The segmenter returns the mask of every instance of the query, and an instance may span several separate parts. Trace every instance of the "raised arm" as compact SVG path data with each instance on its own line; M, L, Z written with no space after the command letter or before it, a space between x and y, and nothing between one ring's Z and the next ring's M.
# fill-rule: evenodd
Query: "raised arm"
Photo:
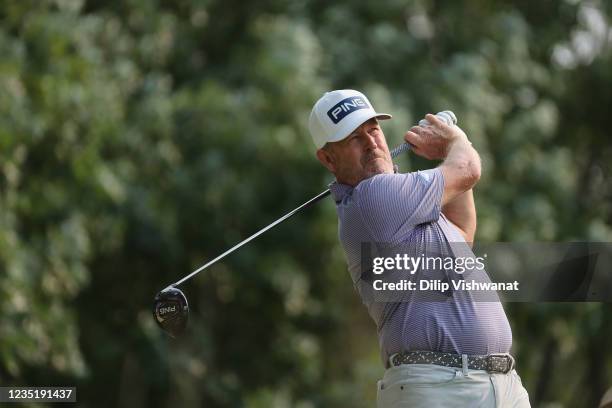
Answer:
M481 168L479 155L472 146L464 132L458 126L450 126L439 120L436 116L429 114L425 117L432 125L424 127L420 126L413 127L405 134L405 140L412 145L415 153L428 159L444 159L440 167L444 177L445 185L442 201L442 212L459 228L467 242L473 242L476 226L476 213L473 196L471 189L479 181Z

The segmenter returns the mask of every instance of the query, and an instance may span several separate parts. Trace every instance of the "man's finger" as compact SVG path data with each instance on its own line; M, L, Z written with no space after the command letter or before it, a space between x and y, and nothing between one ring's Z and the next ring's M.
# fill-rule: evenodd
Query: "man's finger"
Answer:
M429 159L425 151L422 150L420 146L413 146L412 148L412 152L418 156L423 157L427 159Z
M421 145L422 141L422 139L418 134L411 130L410 130L405 133L404 140L411 145L416 148L417 148Z
M442 120L437 116L432 114L426 114L426 118L430 123L433 126L439 129L443 129L449 126L447 123Z
M413 131L419 131L423 129L421 126L415 125L411 127L410 130Z
M411 127L410 130L408 130L416 134L422 138L427 131L428 130L424 127L420 126L415 126Z

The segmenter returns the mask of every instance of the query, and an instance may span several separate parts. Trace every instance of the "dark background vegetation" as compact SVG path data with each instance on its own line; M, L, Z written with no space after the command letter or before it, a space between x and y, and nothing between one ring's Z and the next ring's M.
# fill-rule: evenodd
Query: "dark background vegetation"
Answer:
M612 241L612 187L610 180L612 149L612 58L611 3L607 1L395 0L378 1L96 0L7 0L0 2L0 385L77 385L80 407L371 407L383 369L378 356L375 328L355 295L336 236L335 209L330 199L304 212L222 261L184 286L193 313L186 336L173 342L157 329L150 313L154 293L322 190L331 178L317 162L306 124L311 106L324 91L340 87L364 90L378 110L395 114L383 128L392 147L400 143L404 131L428 112L452 109L483 158L483 176L475 192L479 214L478 241ZM513 303L505 305L513 328L518 368L535 407L593 407L612 382L612 304ZM435 166L409 155L397 161L404 170Z

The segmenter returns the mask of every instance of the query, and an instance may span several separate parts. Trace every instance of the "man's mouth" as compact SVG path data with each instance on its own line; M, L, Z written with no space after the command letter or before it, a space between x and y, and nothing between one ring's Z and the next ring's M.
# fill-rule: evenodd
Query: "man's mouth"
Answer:
M374 161L378 159L383 159L384 161L384 157L380 156L374 156L367 158L365 162L366 164Z

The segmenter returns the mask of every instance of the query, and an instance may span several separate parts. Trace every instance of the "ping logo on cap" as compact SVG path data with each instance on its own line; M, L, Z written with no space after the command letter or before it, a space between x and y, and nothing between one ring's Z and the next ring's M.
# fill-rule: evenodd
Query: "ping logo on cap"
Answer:
M370 108L363 98L359 96L352 96L354 97L349 97L342 100L332 107L327 113L328 116L332 121L335 125L339 122L350 113L360 109L366 109Z

